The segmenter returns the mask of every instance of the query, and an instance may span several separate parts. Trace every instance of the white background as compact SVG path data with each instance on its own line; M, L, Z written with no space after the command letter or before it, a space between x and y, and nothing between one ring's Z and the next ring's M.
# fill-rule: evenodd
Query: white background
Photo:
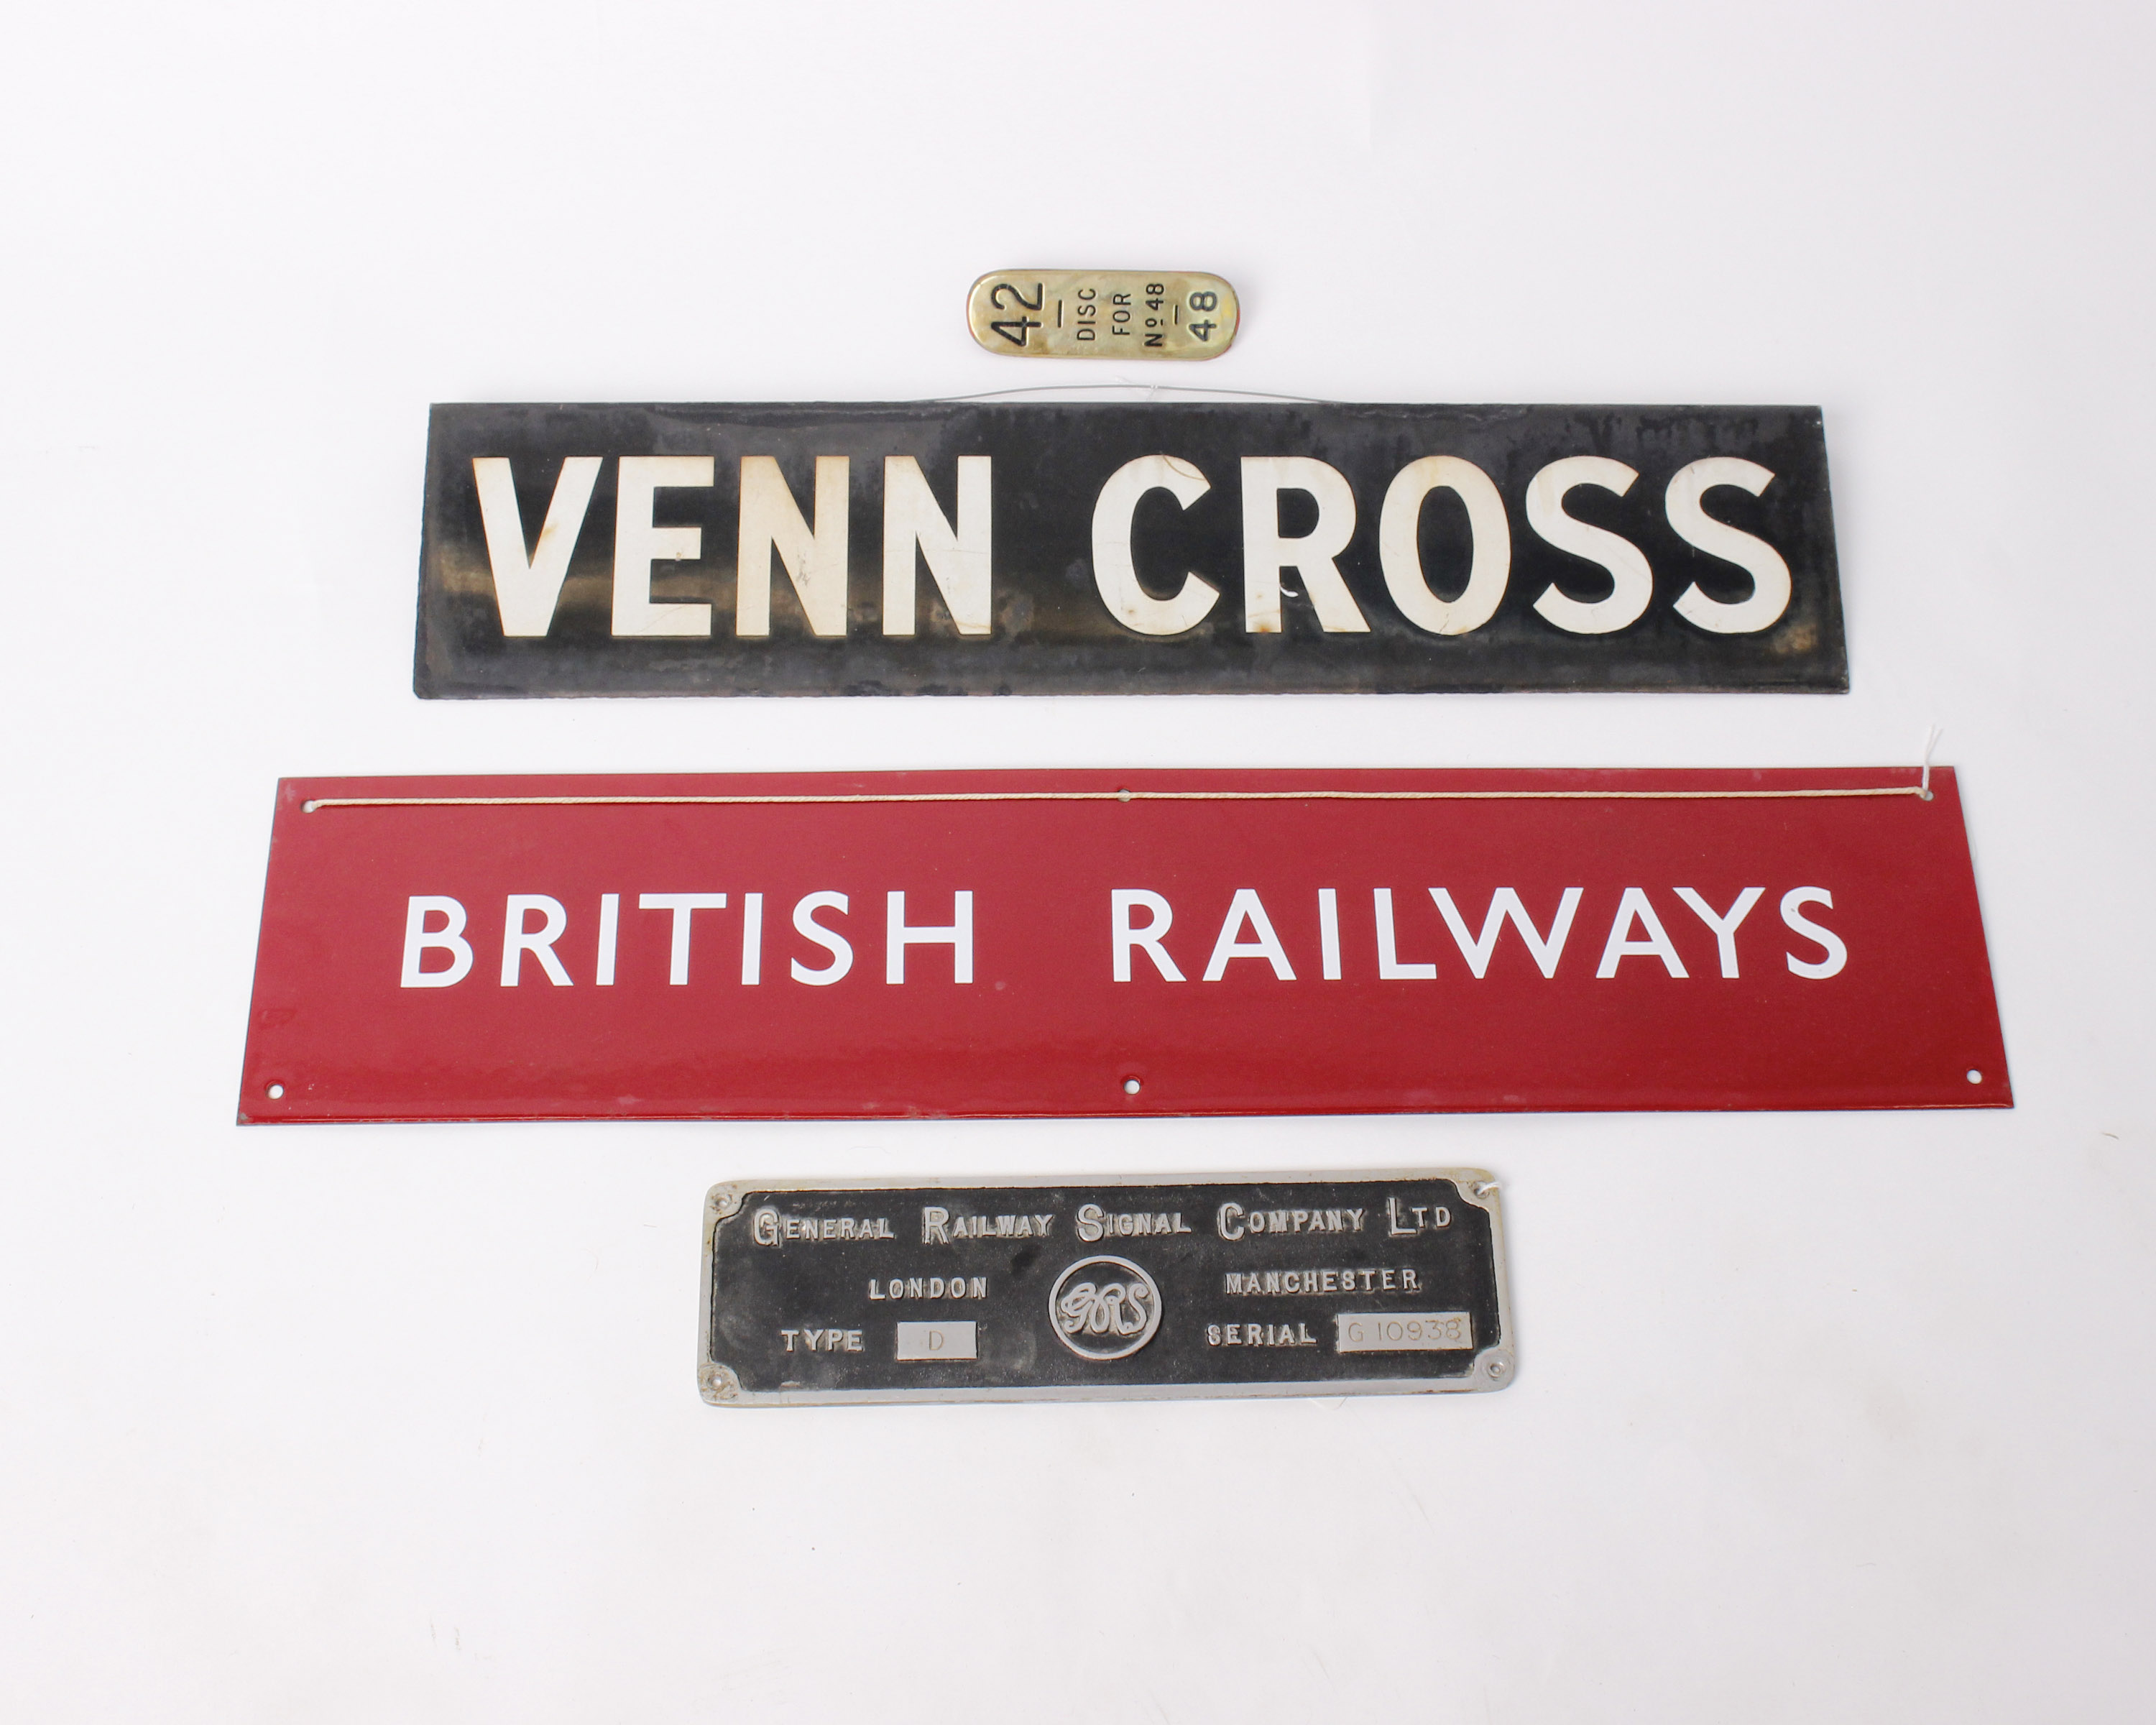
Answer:
M2148 1718L2156 1261L2150 993L2151 24L2131 5L1223 6L49 5L13 13L0 55L0 550L8 623L4 1198L0 1199L0 1712L24 1720L1941 1720ZM274 780L281 773L1095 765L1877 765L1913 761L1934 719L1960 768L2019 1105L2014 1112L1054 1123L253 1127L232 1124ZM419 703L408 688L425 412L430 400L890 399L1101 377L977 352L960 324L963 289L983 269L1067 263L1213 269L1242 290L1244 335L1188 383L1361 400L1820 403L1826 411L1854 675L1850 696ZM698 1400L692 1369L700 1196L721 1177L1348 1166L1484 1164L1507 1189L1522 1374L1502 1395L1416 1399L726 1412Z

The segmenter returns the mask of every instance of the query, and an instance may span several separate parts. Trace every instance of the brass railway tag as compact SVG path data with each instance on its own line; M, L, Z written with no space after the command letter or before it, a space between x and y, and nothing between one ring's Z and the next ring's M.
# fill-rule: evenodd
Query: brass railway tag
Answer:
M1184 272L1010 270L984 275L972 286L968 302L968 325L977 342L992 352L1011 355L1132 359L1209 359L1225 351L1235 337L1240 315L1236 294L1226 280L1209 274Z

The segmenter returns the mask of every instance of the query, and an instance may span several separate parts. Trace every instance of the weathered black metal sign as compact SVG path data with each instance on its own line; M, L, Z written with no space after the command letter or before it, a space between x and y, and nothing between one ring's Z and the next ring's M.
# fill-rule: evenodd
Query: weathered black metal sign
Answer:
M1495 1389L1510 1382L1514 1366L1497 1184L1481 1171L1448 1169L1368 1174L1133 1181L1024 1179L980 1185L895 1181L843 1187L791 1181L721 1184L707 1196L700 1386L714 1404L1308 1394Z
M910 403L699 406L437 406L430 424L415 676L420 695L940 694L1616 690L1845 690L1847 676L1822 423L1817 408Z

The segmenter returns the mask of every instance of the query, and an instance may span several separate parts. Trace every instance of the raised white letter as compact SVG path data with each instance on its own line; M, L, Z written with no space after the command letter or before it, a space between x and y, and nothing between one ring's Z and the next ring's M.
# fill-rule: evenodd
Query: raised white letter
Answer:
M1784 894L1780 902L1780 912L1786 925L1796 933L1818 943L1825 950L1825 958L1817 964L1799 960L1794 954L1785 955L1789 969L1796 975L1812 979L1825 979L1838 974L1846 964L1847 948L1836 934L1801 915L1802 906L1816 903L1832 909L1833 903L1830 891L1821 887L1798 887Z
M787 570L813 634L819 637L844 636L848 620L849 457L818 456L815 461L814 529L803 520L775 458L748 455L741 461L741 495L737 569L737 634L759 639L769 636L773 557L775 551Z
M905 952L911 944L948 944L953 946L953 981L961 984L973 982L973 894L969 890L954 892L954 922L949 927L909 927L905 921L905 892L891 891L887 895L886 983L901 985L905 981Z
M1337 889L1323 888L1318 893L1321 942L1322 976L1327 980L1342 979L1342 967Z
M741 980L744 985L760 985L761 947L763 895L759 892L744 894L742 904L742 932Z
M818 923L814 916L817 909L829 907L845 915L848 910L847 896L832 891L808 894L796 905L792 921L798 932L832 953L831 962L819 970L805 967L797 959L791 961L791 973L794 980L816 987L834 984L848 974L853 961L853 949L844 936Z
M678 986L686 985L689 979L692 913L699 908L723 909L728 901L724 893L647 893L639 896L639 910L665 910L672 911L670 958L669 983Z
M506 897L501 981L502 987L518 986L522 954L531 952L553 986L571 986L571 978L552 947L566 928L566 911L557 900L546 895L511 895ZM534 932L525 927L526 913L536 909L542 914L542 927Z
M1163 978L1175 983L1186 979L1161 942L1171 926L1173 914L1169 901L1159 894L1142 890L1111 890L1112 973L1115 982L1127 983L1132 980L1132 950L1142 947ZM1134 928L1130 916L1133 908L1143 908L1150 913L1147 925Z
M1620 960L1625 956L1648 955L1660 957L1671 977L1683 979L1688 974L1642 888L1629 887L1624 889L1620 904L1596 973L1598 979L1615 977ZM1635 941L1629 937L1635 922L1645 931L1645 938Z
M1471 938L1464 920L1446 888L1431 888L1430 894L1476 978L1484 979L1505 922L1508 917L1519 932L1544 978L1553 979L1584 891L1577 886L1564 889L1548 940L1541 937L1514 889L1506 886L1495 890L1479 937Z
M1279 633L1282 627L1279 573L1285 565L1296 567L1323 629L1331 632L1368 632L1368 624L1355 603L1334 561L1352 539L1357 517L1353 490L1338 470L1312 457L1244 457L1241 461L1245 629L1252 633ZM1278 495L1281 490L1301 490L1312 496L1318 506L1318 521L1309 534L1292 539L1280 535Z
M702 637L711 634L711 606L707 603L654 603L650 598L651 565L654 561L693 560L701 556L701 529L696 526L655 527L652 522L654 493L659 487L708 487L713 484L714 459L710 455L624 456L619 462L612 630L616 637Z
M957 459L957 525L955 531L943 516L916 459L911 456L887 456L885 462L882 629L886 636L911 637L916 633L916 546L961 635L984 636L991 633L991 457L963 455Z
M470 944L461 937L466 922L465 910L456 898L437 896L413 896L409 897L400 986L406 988L439 988L451 986L462 980L472 968L474 955ZM451 952L451 963L444 970L431 973L419 968L424 952L431 947ZM437 912L444 917L444 927L430 932L424 927L426 916Z
M1229 961L1238 957L1263 957L1270 963L1278 980L1294 981L1294 974L1255 891L1245 888L1237 890L1203 977L1208 982L1220 980ZM1236 938L1246 925L1251 929L1254 938L1246 942Z
M1455 456L1427 456L1409 463L1393 480L1383 505L1379 532L1380 562L1389 593L1404 616L1414 625L1440 635L1460 635L1481 627L1495 614L1508 583L1511 553L1509 526L1502 499L1492 480L1475 465ZM1466 507L1471 542L1470 571L1465 588L1455 600L1440 600L1429 585L1419 553L1419 526L1422 506L1430 491L1439 488L1455 490Z
M610 987L615 982L619 905L619 894L608 893L601 896L598 941L594 979L596 985Z
M1676 887L1676 894L1713 931L1717 940L1721 975L1727 979L1740 976L1734 934L1765 891L1763 887L1754 886L1744 889L1725 916L1717 915L1698 893L1690 887Z
M1594 455L1562 459L1543 468L1530 483L1525 498L1529 524L1547 543L1604 567L1613 578L1613 591L1606 599L1589 603L1573 600L1552 583L1536 601L1534 609L1549 622L1569 632L1586 634L1608 633L1626 627L1644 614L1652 597L1652 570L1640 550L1618 535L1569 516L1563 508L1563 497L1573 487L1587 483L1625 495L1638 476L1635 470L1620 462Z
M1747 599L1730 603L1711 599L1694 583L1675 601L1674 610L1693 624L1712 633L1754 633L1769 627L1785 612L1792 591L1789 567L1777 551L1763 541L1707 515L1702 506L1703 492L1719 485L1731 485L1758 496L1775 477L1770 470L1740 457L1714 457L1695 461L1678 471L1666 490L1666 508L1671 526L1679 536L1697 549L1744 569L1752 578L1754 590Z
M1111 475L1098 495L1092 521L1092 551L1096 585L1112 615L1131 629L1148 635L1168 635L1188 630L1204 619L1218 598L1218 589L1194 572L1187 572L1175 598L1158 600L1143 589L1135 571L1130 542L1136 505L1147 492L1158 489L1168 490L1185 510L1209 490L1209 483L1195 465L1178 457L1158 454L1134 459Z
M1391 888L1374 888L1373 897L1379 978L1383 979L1434 979L1437 972L1434 963L1401 963L1397 956L1394 906Z
M506 637L544 637L547 633L602 462L600 456L565 457L536 547L528 563L510 461L505 458L474 458L473 467L502 632Z

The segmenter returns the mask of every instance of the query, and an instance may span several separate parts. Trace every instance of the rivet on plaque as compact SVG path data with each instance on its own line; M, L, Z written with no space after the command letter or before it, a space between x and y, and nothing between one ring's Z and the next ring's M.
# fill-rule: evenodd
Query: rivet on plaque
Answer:
M1132 359L1208 359L1224 352L1235 338L1240 315L1236 295L1228 281L1210 274L1162 271L1007 270L982 275L968 295L968 325L977 343L992 352L1008 355Z

